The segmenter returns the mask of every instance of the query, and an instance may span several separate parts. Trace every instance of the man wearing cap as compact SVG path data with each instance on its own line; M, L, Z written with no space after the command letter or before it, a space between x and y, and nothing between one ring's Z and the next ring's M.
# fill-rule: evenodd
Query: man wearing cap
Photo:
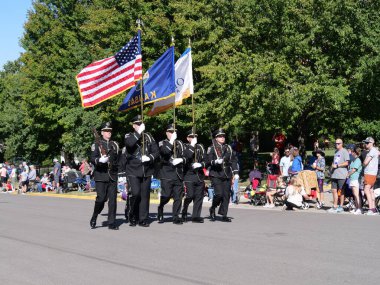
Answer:
M203 168L207 167L205 160L205 153L203 145L197 143L197 134L191 130L187 134L187 138L188 144L185 144L185 151L189 153L189 157L184 165L184 183L186 187L186 193L183 206L182 213L182 219L185 223L187 220L187 213L189 204L193 202L192 222L197 223L202 223L205 221L201 217L201 213L203 200L204 196L204 175Z
M108 200L108 228L111 230L117 230L120 228L115 224L116 212L117 182L119 151L119 147L117 143L111 140L112 132L112 127L110 122L105 122L101 128L101 136L92 146L91 162L95 167L94 173L95 187L97 194L93 215L90 221L91 228L95 228L97 216L100 214L104 207L106 201Z
M159 173L159 177L161 181L161 190L160 203L158 207L158 223L164 223L163 212L164 207L168 202L172 196L174 200L173 205L173 223L179 225L183 223L182 219L179 216L181 208L183 195L183 165L187 163L185 156L185 145L179 140L177 140L177 134L173 124L168 124L166 132L167 139L159 142L159 150L161 158L162 166Z
M348 167L350 159L348 151L343 147L343 142L341 138L337 138L335 142L335 146L336 150L334 156L333 162L331 168L331 189L333 196L333 206L327 211L330 213L339 213L344 211L343 207L344 199L344 184L345 184L348 172ZM339 206L337 205L340 201Z
M129 218L130 226L136 226L138 221L139 226L149 227L149 212L150 190L151 178L154 171L154 162L159 156L159 149L152 135L148 133L144 133L145 127L140 114L132 119L133 132L126 134L125 138L126 154L126 174L128 182L129 194L127 201L129 204Z
M369 211L368 209L367 215L377 215L378 213L376 209L375 202L375 197L373 189L376 181L378 171L379 153L378 149L374 146L375 140L371 137L367 137L363 142L368 152L365 159L363 163L364 171L364 191L368 201Z
M209 175L211 178L212 183L214 187L215 194L212 205L210 209L210 221L216 221L215 208L221 203L218 214L222 215L222 221L227 222L231 222L231 218L227 217L232 179L239 179L238 171L239 172L236 156L228 144L225 144L225 132L223 129L219 129L213 132L213 144L208 148L207 155L208 156L207 160L211 165Z

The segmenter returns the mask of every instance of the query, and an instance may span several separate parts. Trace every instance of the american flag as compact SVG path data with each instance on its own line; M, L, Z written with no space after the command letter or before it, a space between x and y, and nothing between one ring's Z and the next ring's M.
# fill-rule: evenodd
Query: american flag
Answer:
M142 61L140 43L140 30L137 35L130 40L122 49L113 56L92 63L86 67L76 76L83 107L92 107L123 92L131 87L135 86L136 82L142 77Z

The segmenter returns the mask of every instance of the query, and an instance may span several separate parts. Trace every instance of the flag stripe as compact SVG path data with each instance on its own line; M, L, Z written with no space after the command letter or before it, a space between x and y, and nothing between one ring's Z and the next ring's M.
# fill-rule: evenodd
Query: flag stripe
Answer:
M107 58L93 63L89 65L81 71L78 75L78 77L83 77L92 72L95 70L103 68L105 68L103 67L110 64L115 62L114 56Z
M83 70L78 76L79 81L82 84L86 83L92 80L96 80L107 74L112 72L119 67L114 57L113 57L108 61L106 65L102 65L102 67L100 68L92 69L91 71L87 70L85 71ZM135 61L132 61L126 64L127 67L131 66L133 68L134 64L142 66L141 65L141 56L137 56Z
M108 89L112 90L112 88L121 84L129 83L130 82L134 82L134 78L127 74L123 73L122 74L122 75L115 78L115 79L108 81L104 84L95 87L88 91L84 92L82 90L82 95L84 99L87 99L92 97L96 98L97 96L101 96L106 93Z
M113 72L91 82L81 84L81 90L83 95L86 95L90 92L86 92L91 90L95 93L96 89L111 83L121 77L129 76L133 75L134 76L137 70L132 67L134 66L131 67L126 67L125 69L121 68L118 69Z
M83 106L86 107L90 107L98 104L122 93L126 90L134 86L136 84L132 83L130 83L126 85L114 90L112 97L111 97L108 95L103 96L91 101L92 102L84 102L83 100Z

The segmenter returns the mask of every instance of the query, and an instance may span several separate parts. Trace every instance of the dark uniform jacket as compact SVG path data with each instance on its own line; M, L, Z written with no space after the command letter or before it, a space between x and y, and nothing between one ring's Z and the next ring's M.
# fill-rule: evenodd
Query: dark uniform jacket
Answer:
M157 144L152 135L148 133L144 133L144 143L145 155L149 157L150 161L142 163L141 159L142 155L142 136L137 131L130 133L126 134L125 138L126 154L126 176L147 177L153 175L154 171L154 164L156 160L159 156L159 150Z
M236 156L232 149L230 145L226 144L221 145L215 141L215 143L209 147L207 152L208 160L210 164L210 169L209 176L219 178L232 178L234 174L238 174L239 171ZM215 160L219 158L223 158L223 164L215 164Z
M161 160L161 168L159 172L159 179L179 180L177 179L183 180L183 165L187 163L187 159L190 158L190 153L185 151L185 146L183 142L179 140L175 140L176 148L176 158L182 158L184 162L174 166L172 163L174 157L173 155L174 145L170 144L169 139L164 140L159 142L159 149Z
M117 143L113 141L107 141L102 138L101 137L100 141L107 153L109 159L107 163L102 163L98 161L101 156L101 151L99 145L96 143L92 145L92 149L91 160L92 164L95 166L94 175L94 180L97 181L107 182L111 180L113 181L117 181L118 170L119 160L119 147Z
M204 148L202 144L196 144L194 147L190 144L186 144L185 147L185 151L191 153L186 155L190 158L186 160L186 164L184 164L184 181L193 182L203 182L205 177L203 170L203 168L207 168L209 164L210 163L206 162L207 157L205 156L205 152ZM194 163L196 162L201 163L202 167L195 169L192 168L192 164ZM195 161L195 154L196 152L196 157L197 159Z

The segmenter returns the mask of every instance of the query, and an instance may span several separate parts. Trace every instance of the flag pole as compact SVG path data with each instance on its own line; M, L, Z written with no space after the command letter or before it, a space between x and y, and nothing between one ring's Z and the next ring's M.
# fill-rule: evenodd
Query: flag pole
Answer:
M175 97L174 95L173 110L173 126L175 132L176 129L176 113L175 115L176 110ZM176 143L174 140L173 151L173 157L176 158L177 156ZM175 36L172 36L171 41L171 46L175 46L174 37Z
M195 117L195 112L194 95L194 91L192 95L191 94L192 102L192 130L193 134L196 134ZM197 154L196 147L195 145L194 157L194 161L197 162L198 162L197 159ZM191 40L189 37L189 48L191 48Z
M142 123L144 123L144 119L143 108L144 104L143 99L143 69L142 72L142 77L140 80L140 100L141 106L140 104L141 112L141 119ZM136 22L138 26L138 33L140 34L139 39L139 44L140 50L141 48L141 27L143 24L142 20L139 17L136 21ZM141 133L142 143L142 155L145 155L145 145L144 132ZM141 54L142 54L142 50L141 49Z

